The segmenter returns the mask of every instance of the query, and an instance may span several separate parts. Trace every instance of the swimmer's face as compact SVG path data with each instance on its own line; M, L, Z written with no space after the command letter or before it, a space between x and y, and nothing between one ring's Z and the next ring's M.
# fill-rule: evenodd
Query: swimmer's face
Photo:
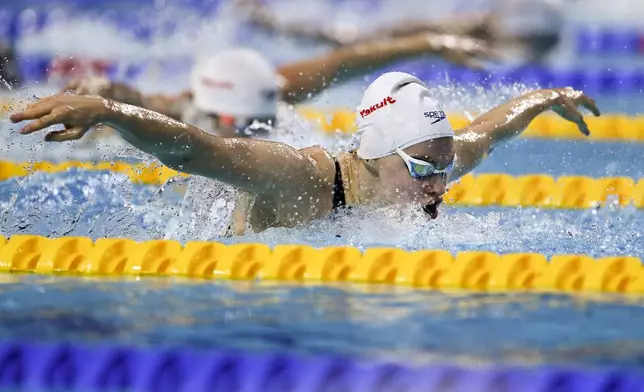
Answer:
M396 153L379 159L378 171L381 182L381 196L393 203L419 203L432 218L437 218L437 208L442 201L442 197L445 192L449 174L433 174L420 180L412 177L403 159ZM447 137L423 142L405 149L404 152L414 158L431 163L438 169L442 169L448 166L453 160L455 155L453 138Z

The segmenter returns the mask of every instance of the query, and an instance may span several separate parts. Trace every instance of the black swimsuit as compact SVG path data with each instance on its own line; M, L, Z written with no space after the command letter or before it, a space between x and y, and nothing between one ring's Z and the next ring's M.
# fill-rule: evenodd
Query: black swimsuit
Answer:
M341 171L339 161L336 159L334 159L335 165L335 177L332 194L333 209L334 211L341 207L346 205L345 192L343 184Z

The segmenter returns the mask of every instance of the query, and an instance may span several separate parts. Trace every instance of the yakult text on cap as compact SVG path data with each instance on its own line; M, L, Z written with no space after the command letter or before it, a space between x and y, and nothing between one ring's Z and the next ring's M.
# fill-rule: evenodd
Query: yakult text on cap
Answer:
M396 100L390 96L388 96L381 101L383 102L380 102L360 111L360 114L363 118L367 116L377 110L389 104L392 104L396 102Z

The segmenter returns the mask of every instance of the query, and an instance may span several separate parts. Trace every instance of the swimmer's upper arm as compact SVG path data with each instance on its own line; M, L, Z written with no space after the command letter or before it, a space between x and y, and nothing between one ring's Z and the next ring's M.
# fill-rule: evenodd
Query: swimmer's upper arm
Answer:
M105 107L100 123L115 129L127 141L133 146L144 152L155 156L164 164L178 171L199 175L222 181L256 195L260 195L276 203L292 202L307 193L320 193L328 189L329 180L333 181L333 173L324 173L319 164L310 154L296 149L283 143L243 138L222 138L207 133L194 126L177 121L158 113L135 106L107 100L101 101ZM306 200L303 196L300 200Z
M320 166L319 159L314 158L309 151L304 150L300 151L283 143L243 138L221 138L202 133L190 154L185 154L181 160L174 159L166 164L179 170L208 177L222 181L256 195L262 195L278 202L328 187L333 178L329 179L325 169Z
M335 167L333 159L331 155L325 150L319 146L311 146L298 150L302 153L309 155L315 162L323 173L333 173L335 176ZM328 175L324 177L329 177Z
M489 124L485 123L480 123L469 126L457 131L454 138L455 146L455 151L458 158L454 171L450 174L450 180L456 180L468 173L478 166L486 156L490 153L493 146L490 133L492 130Z

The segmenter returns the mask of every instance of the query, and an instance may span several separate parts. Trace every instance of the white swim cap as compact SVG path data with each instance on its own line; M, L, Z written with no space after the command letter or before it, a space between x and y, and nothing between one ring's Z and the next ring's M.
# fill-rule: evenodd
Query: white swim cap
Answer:
M195 105L199 110L209 113L220 114L243 117L267 117L276 115L280 84L280 79L273 65L259 53L250 49L229 49L218 53L194 67L191 79L191 85Z
M444 112L440 108L437 102L430 97L430 93L426 86L417 78L409 74L398 72L390 72L382 75L373 82L366 90L363 96L362 101L356 112L358 128L355 141L358 146L357 153L361 159L374 159L393 154L397 148L403 149L427 140L445 137L454 137L454 132Z

